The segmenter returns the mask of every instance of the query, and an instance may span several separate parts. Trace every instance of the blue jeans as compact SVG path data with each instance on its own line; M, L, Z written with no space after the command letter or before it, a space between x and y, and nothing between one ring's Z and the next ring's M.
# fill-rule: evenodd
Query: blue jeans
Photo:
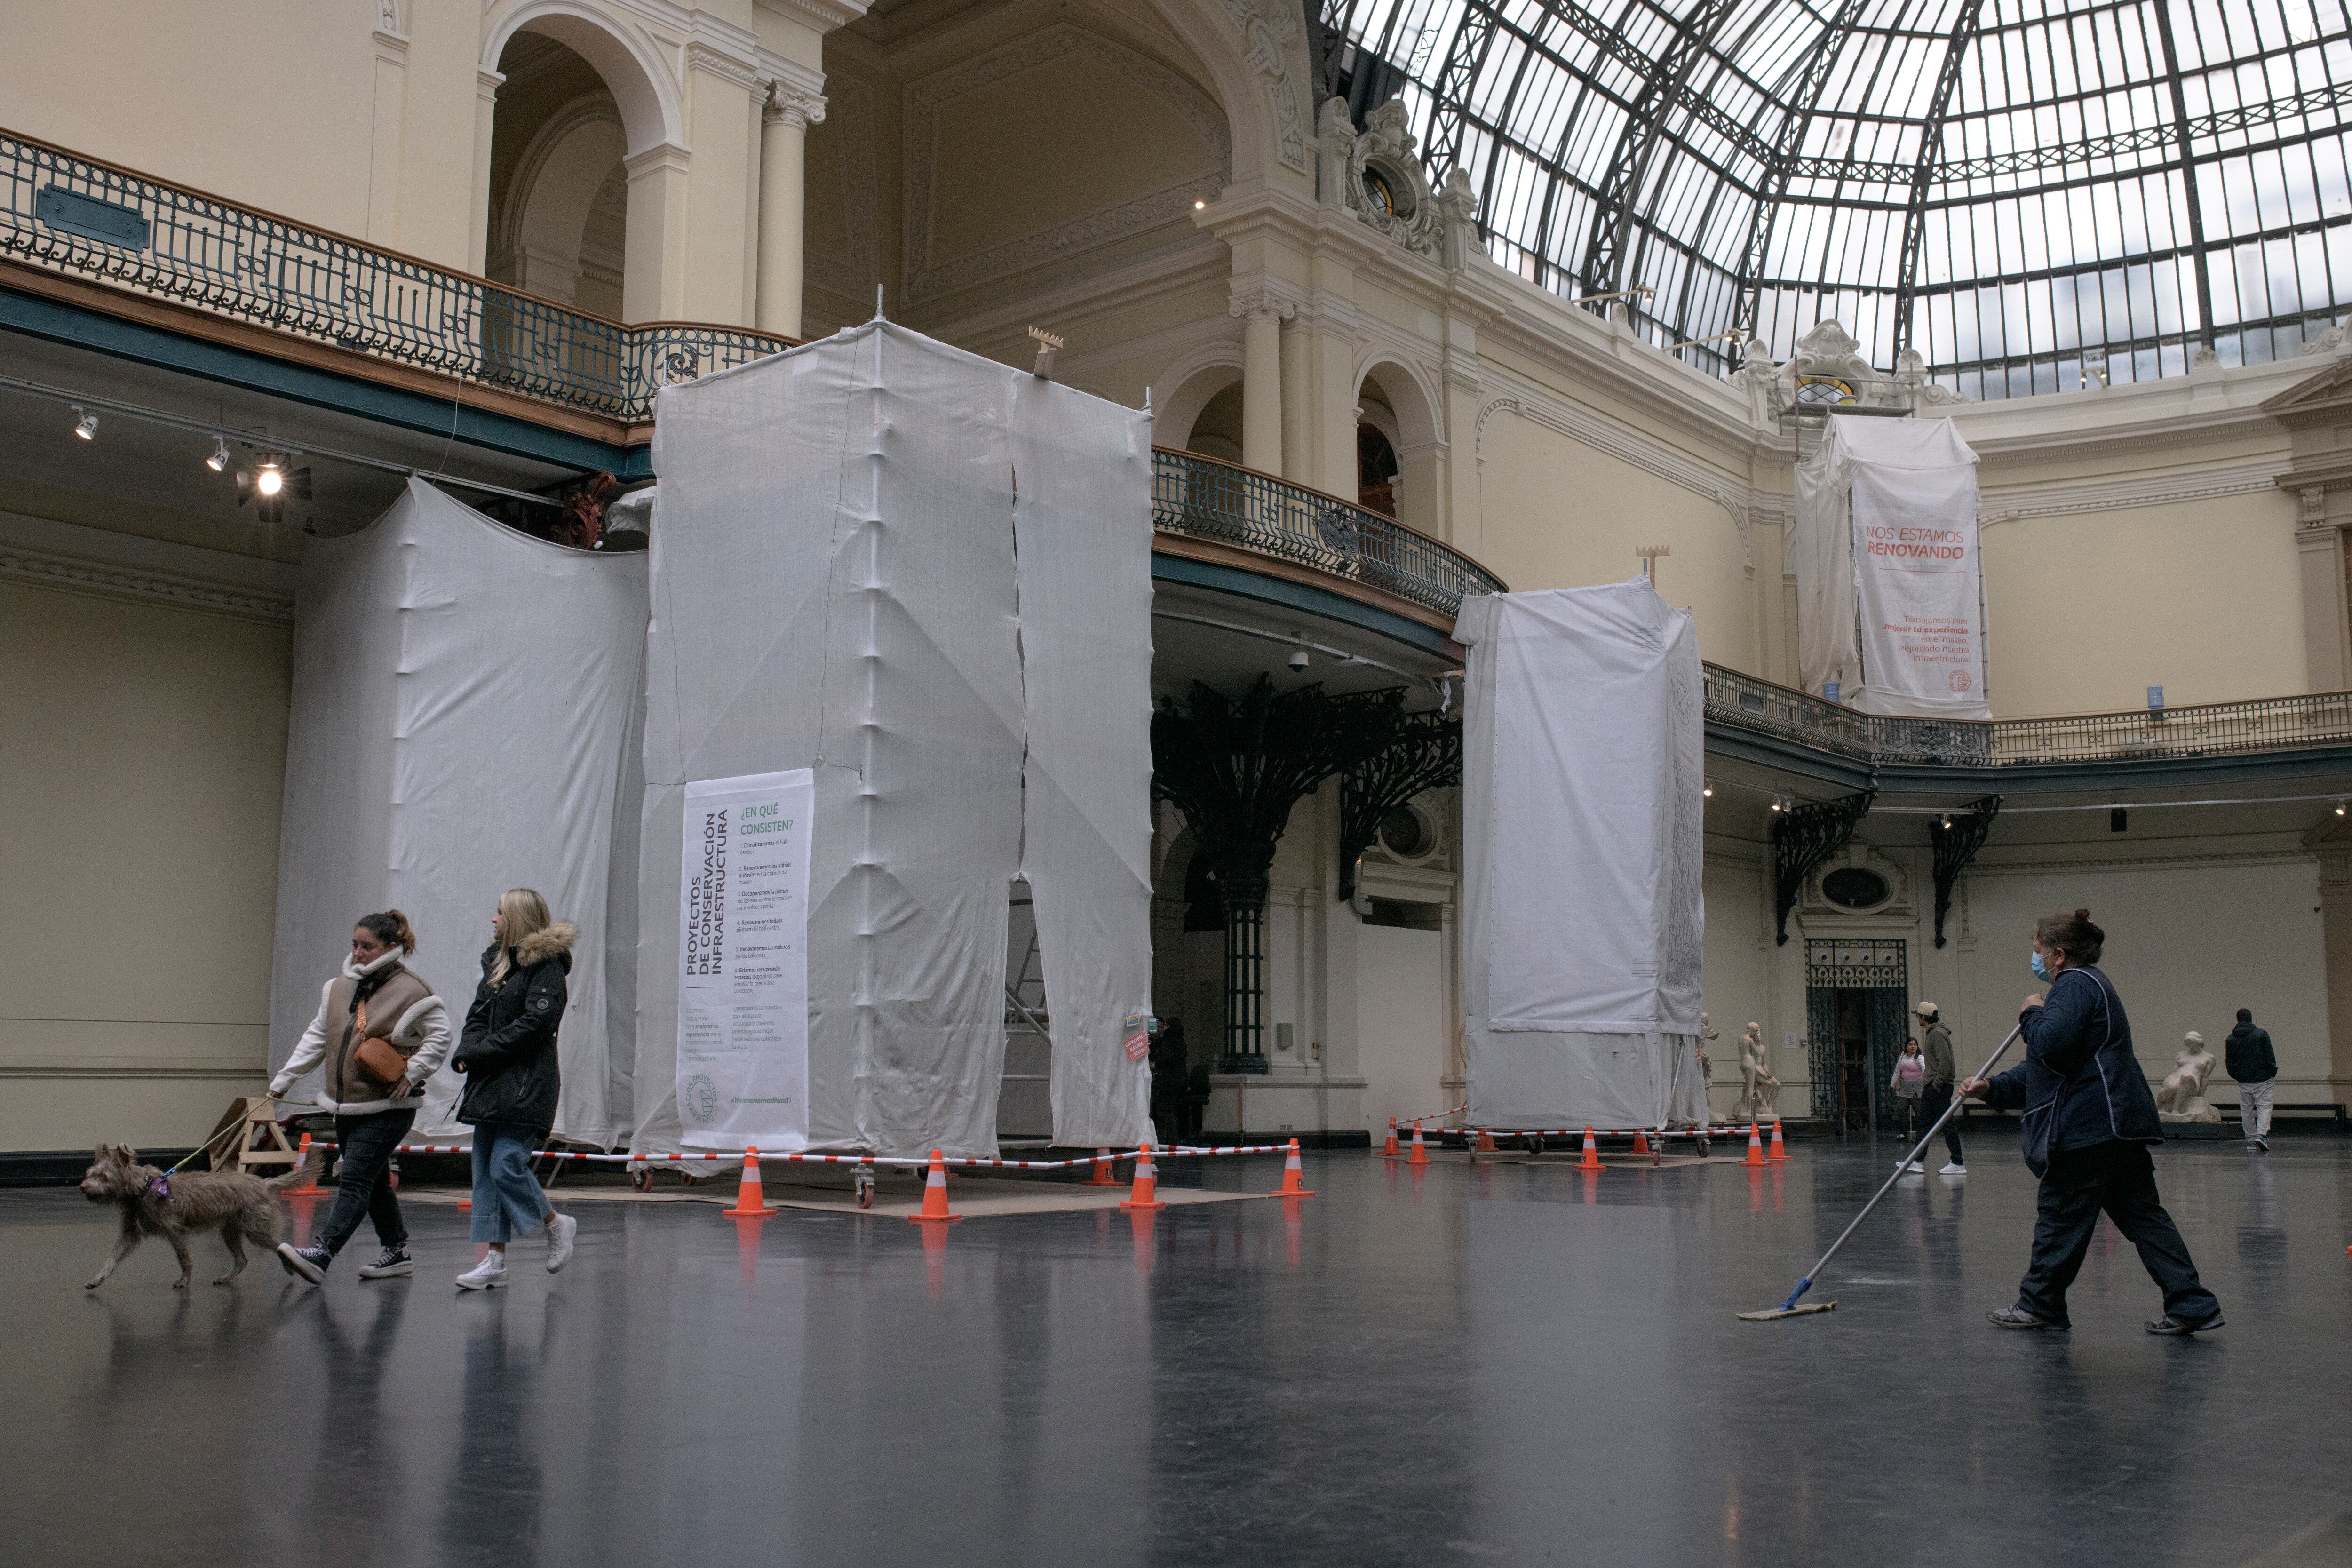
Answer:
M495 1121L475 1125L472 1147L472 1206L469 1236L472 1241L502 1244L538 1228L554 1212L529 1166L539 1136L538 1130Z

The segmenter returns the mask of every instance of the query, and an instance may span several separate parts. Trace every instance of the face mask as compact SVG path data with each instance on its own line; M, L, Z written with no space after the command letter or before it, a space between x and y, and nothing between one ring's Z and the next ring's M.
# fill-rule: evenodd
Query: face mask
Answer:
M2051 977L2042 953L2037 950L2031 953L2031 965L2032 973L2037 978L2047 982Z

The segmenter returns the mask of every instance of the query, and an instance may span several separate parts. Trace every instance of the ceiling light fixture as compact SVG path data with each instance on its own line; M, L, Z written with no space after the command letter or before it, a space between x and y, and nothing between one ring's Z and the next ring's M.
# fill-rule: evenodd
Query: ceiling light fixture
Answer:
M87 412L79 405L73 406L73 413L78 416L74 434L83 440L93 440L99 426L99 417L94 414Z
M1288 660L1288 667L1295 671L1305 671L1310 665L1310 657L1306 648L1297 648L1291 655Z
M2334 806L2334 813L2340 817L2346 816L2347 812L2347 797L2337 797Z
M284 482L283 474L275 463L263 463L256 475L255 485L259 494L265 497L273 497L280 493Z
M1702 794L1702 798L1711 798L1714 793L1711 783L1703 784Z
M205 460L205 466L215 473L225 471L231 459L231 455L224 439L215 435L211 452Z

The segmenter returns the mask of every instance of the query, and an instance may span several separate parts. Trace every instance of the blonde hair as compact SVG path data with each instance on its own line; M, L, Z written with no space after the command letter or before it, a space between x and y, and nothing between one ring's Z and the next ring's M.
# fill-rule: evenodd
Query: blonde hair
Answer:
M539 891L526 888L509 889L499 897L498 911L500 918L499 952L489 976L493 984L499 984L510 973L512 953L520 943L553 923L548 905Z

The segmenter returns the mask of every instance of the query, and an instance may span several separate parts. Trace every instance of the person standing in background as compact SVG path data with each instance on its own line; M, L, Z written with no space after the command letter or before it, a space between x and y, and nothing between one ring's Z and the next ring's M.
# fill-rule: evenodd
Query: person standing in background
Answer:
M2266 1031L2253 1025L2250 1008L2237 1009L2237 1022L2225 1043L2225 1064L2231 1078L2239 1083L2242 1130L2248 1148L2268 1153L2267 1137L2270 1127L2277 1068L2273 1045Z
M1925 1074L1925 1068L1917 1038L1906 1039L1890 1081L1890 1086L1901 1104L1906 1122L1905 1139L1907 1145L1916 1136L1917 1114ZM1906 1168L1913 1172L1919 1172L1923 1167L1915 1162Z
M1927 1069L1918 1107L1918 1114L1931 1126L1949 1105L1956 1078L1950 1032L1940 1021L1939 1010L1934 1002L1922 1001L1914 1012L1924 1031L1923 1055ZM1957 1130L1958 1116L1944 1121L1943 1135L1950 1160L1937 1173L1948 1176L1968 1174ZM1914 1162L1912 1171L1922 1171L1925 1166Z

